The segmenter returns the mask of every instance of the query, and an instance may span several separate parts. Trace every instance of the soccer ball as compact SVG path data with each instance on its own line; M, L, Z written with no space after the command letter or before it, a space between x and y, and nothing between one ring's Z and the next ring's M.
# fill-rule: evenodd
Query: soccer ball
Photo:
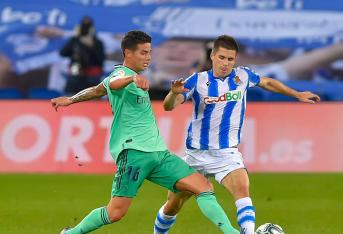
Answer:
M256 234L285 234L285 233L281 227L279 225L270 223L266 223L258 227L255 233Z

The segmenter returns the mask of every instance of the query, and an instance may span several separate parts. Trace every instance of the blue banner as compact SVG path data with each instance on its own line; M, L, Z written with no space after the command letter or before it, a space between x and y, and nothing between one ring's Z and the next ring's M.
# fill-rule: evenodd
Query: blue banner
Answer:
M0 51L11 59L17 72L22 73L54 62L59 59L57 51L73 33L73 29L84 15L92 16L96 24L97 31L104 34L121 34L133 29L139 29L150 33L153 37L155 45L169 38L189 38L212 39L221 34L228 34L232 35L245 45L258 48L296 48L301 47L307 49L333 44L341 41L343 37L343 1L333 0L329 4L324 1L298 0L160 0L62 0L58 1L46 0L31 0L28 4L20 0L2 0L0 4ZM45 36L46 31L51 33Z

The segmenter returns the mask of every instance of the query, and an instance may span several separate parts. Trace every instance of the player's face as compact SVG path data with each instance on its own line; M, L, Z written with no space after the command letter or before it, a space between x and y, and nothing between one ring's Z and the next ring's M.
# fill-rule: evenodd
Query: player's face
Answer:
M211 52L211 58L212 62L213 72L216 77L224 78L230 74L236 61L236 51L232 50L225 49L225 48L219 47L216 51Z
M133 50L126 50L125 57L125 63L130 66L136 71L139 72L144 70L147 69L150 63L151 57L151 51L152 51L151 47L151 43L141 43L143 44L138 44L136 49L132 51Z

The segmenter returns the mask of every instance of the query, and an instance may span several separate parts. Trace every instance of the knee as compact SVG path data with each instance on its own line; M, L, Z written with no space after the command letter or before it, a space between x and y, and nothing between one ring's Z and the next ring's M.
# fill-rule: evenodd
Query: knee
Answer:
M211 182L206 179L206 180L203 181L202 186L199 186L197 190L196 190L194 194L197 195L198 195L204 192L209 192L214 191L214 188Z
M240 184L236 186L235 187L233 192L235 197L248 197L249 195L249 184Z

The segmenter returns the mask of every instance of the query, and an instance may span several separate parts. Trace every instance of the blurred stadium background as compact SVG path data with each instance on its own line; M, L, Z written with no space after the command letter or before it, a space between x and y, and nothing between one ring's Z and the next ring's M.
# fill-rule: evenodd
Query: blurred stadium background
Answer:
M49 99L64 94L68 70L68 59L62 58L58 51L73 34L82 17L88 15L94 19L98 37L104 42L106 58L103 77L109 73L114 65L121 62L120 40L125 32L134 29L144 30L153 36L154 46L151 66L145 73L152 85L150 93L158 124L164 138L173 152L182 155L186 130L191 111L189 104L185 104L172 113L163 112L161 101L168 91L171 80L208 68L208 56L211 46L211 40L221 34L229 34L238 39L241 51L237 64L249 66L261 74L278 79L299 90L309 90L321 95L322 103L315 105L301 104L290 98L264 92L257 87L248 91L249 101L241 149L251 175L252 193L257 211L257 223L274 222L282 226L288 234L342 233L343 193L343 104L343 2L339 0L324 1L296 0L68 0L53 1L33 0L29 2L17 0L1 0L0 7L0 234L57 234L63 226L76 224L90 209L105 204L109 198L112 176L115 166L109 154L107 145L111 120L111 111L105 100L79 104L56 113L50 106ZM123 222L105 228L95 233L151 233L155 214L165 199L165 190L147 182ZM190 202L184 209L172 233L188 234L219 233L200 213L194 202ZM215 186L218 197L233 221L235 212L232 200L222 188Z

